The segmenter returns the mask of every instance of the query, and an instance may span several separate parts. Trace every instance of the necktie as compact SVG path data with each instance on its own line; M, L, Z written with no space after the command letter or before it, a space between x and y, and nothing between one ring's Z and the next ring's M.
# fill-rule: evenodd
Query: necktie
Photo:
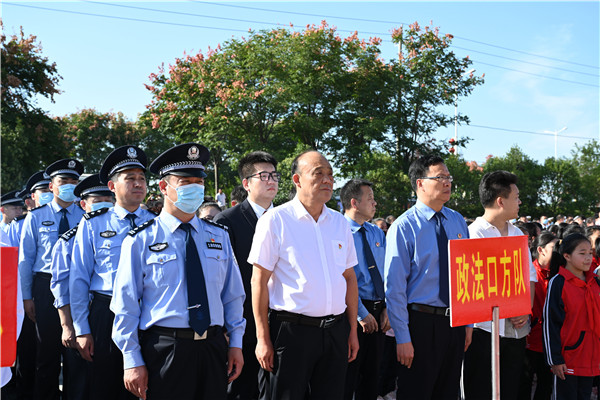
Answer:
M199 335L203 335L210 324L210 313L204 276L199 256L192 234L192 226L188 223L182 223L179 227L186 232L186 239L185 266L187 282L189 321L190 325Z
M359 229L361 234L362 238L364 253L368 264L368 270L370 274L375 290L378 300L384 300L384 286L382 278L377 266L376 262L366 237L366 230L364 226Z
M449 292L448 259L448 239L442 223L443 215L440 211L435 213L436 222L436 226L435 228L437 240L439 256L439 298L447 305L449 305Z
M135 222L136 215L133 213L129 213L124 217L130 220L130 225L132 230L133 229L137 227L137 226Z
M62 215L59 224L59 230L58 232L59 236L60 236L69 230L69 225L67 217L67 209L64 208L59 211L63 214Z

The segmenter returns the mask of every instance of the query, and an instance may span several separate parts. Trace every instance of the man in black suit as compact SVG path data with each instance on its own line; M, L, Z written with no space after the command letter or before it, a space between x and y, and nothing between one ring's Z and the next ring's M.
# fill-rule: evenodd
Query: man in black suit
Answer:
M216 216L213 221L227 226L235 256L238 262L246 294L244 305L244 317L247 322L243 343L244 367L240 376L230 384L228 391L228 399L258 399L259 394L258 385L258 375L260 367L255 354L255 349L257 344L255 323L252 308L251 279L253 267L247 261L251 247L257 221L264 213L273 207L272 202L278 192L278 184L281 176L276 170L277 162L273 156L263 151L257 151L248 154L241 159L238 168L238 172L244 188L248 194L247 199L237 206L227 209Z

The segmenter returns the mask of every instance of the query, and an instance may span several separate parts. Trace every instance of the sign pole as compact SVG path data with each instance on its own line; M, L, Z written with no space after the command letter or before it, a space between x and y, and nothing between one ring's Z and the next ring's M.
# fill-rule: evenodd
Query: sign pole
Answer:
M492 400L500 400L500 379L499 372L500 368L499 363L500 352L499 345L499 307L495 306L497 307L493 307L492 329L491 340L491 349L492 387Z

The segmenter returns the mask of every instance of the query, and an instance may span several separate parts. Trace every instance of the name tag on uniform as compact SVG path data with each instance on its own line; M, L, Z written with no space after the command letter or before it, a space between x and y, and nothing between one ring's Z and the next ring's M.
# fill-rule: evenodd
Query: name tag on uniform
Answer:
M168 243L156 243L154 244L149 246L150 251L159 252L167 248L168 247Z
M44 221L43 220L42 225L46 226L50 226L54 224L56 222L52 221Z
M221 243L213 242L206 242L208 248L211 249L215 249L222 250L222 245Z
M117 232L108 230L100 233L100 236L104 238L108 238L112 237L116 235L116 233Z

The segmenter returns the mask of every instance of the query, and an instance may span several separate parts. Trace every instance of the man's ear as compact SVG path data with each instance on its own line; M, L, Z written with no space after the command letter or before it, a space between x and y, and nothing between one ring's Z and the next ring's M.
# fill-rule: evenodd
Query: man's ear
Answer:
M292 180L294 184L298 187L300 187L300 183L299 178L300 180L300 176L299 174L295 174L292 176Z
M159 188L162 194L166 196L166 191L167 183L163 180L165 179L162 179L158 182Z
M352 198L351 198L351 204L350 202L351 208L352 209L358 208L357 207L358 201L356 199Z
M115 192L115 185L114 181L111 180L113 179L109 179L107 183L107 187L108 187L110 191Z

